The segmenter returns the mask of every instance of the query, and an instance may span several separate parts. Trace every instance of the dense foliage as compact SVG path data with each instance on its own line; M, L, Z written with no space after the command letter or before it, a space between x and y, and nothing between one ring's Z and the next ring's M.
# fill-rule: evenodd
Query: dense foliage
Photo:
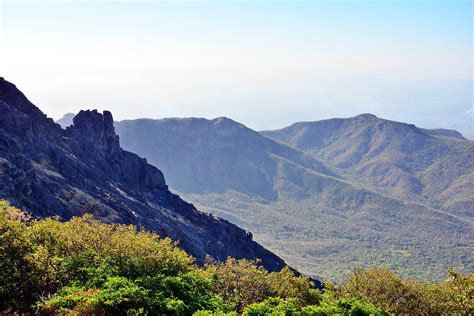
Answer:
M469 314L473 312L473 275L463 276L452 271L448 280L439 284L427 284L402 279L385 269L356 270L342 286L327 285L324 293L316 289L308 278L296 275L291 269L285 268L279 272L268 272L255 262L229 258L226 262L218 263L210 261L202 268L194 264L193 258L180 249L169 239L130 226L101 223L88 216L61 222L55 219L32 220L18 210L0 201L0 311L7 312L39 313L45 315L61 314L90 315L96 314L203 315L334 315L378 315L415 313L420 314L444 314L448 313Z
M377 267L369 269L356 269L344 284L340 287L336 287L328 285L328 292L339 298L353 298L365 301L369 301L389 312L399 315L401 314L406 315L410 314L419 315L474 315L474 274L465 276L451 270L448 279L439 283L422 283L414 279L403 279L389 270Z

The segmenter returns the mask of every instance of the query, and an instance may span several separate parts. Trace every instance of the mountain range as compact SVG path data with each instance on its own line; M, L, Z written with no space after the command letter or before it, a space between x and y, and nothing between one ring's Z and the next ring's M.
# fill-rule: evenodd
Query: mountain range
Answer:
M423 129L410 124L386 120L370 114L363 114L351 118L297 123L279 130L258 132L228 118L223 117L210 120L201 118L136 119L114 122L124 148L145 157L163 171L171 188L200 209L226 219L253 232L255 239L269 249L276 253L301 272L330 279L340 279L356 266L384 265L405 275L431 280L445 278L447 269L454 267L462 271L474 271L474 143L455 131L439 129ZM68 125L67 117L62 123Z
M335 119L316 122L297 123L281 130L261 132L264 135L282 141L330 164L354 175L361 180L379 190L398 198L417 200L433 207L452 211L456 213L474 210L474 142L468 141L459 133L455 131L442 129L430 130L418 128L413 125L381 119L366 113L350 119Z
M198 263L203 264L208 256L220 262L230 256L237 258L260 259L263 266L271 271L280 270L284 265L284 261L252 240L252 234L227 221L201 212L169 190L161 171L137 155L122 149L114 128L112 114L107 111L100 113L95 110L82 111L74 116L72 125L63 129L28 100L16 86L0 77L0 197L36 217L54 216L65 220L88 213L106 223L132 224L156 232L164 237L169 237L180 244L179 246L195 257Z

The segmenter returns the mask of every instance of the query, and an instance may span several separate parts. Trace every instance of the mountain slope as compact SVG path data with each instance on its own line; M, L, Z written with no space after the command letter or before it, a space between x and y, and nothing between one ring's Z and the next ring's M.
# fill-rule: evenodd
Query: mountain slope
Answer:
M474 210L474 188L472 180L474 176L474 142L465 139L456 131L420 129L413 125L381 119L369 114L346 119L335 119L313 122L300 122L280 130L261 132L265 135L284 142L332 165L354 174L358 179L393 196L405 199L412 199L428 204L432 207L446 209L462 213Z
M101 114L96 111L81 111L74 119L73 125L64 130L45 115L36 107L12 84L0 78L0 197L37 216L58 216L63 219L89 212L104 222L125 223L144 227L176 240L182 248L197 258L198 263L203 263L207 254L220 261L230 256L238 258L259 258L268 270L279 270L285 265L281 259L252 240L251 234L224 220L199 212L195 207L169 191L162 173L144 159L121 148L114 130L112 115L107 111Z
M219 118L212 120L190 118L188 119L138 120L117 122L116 127L121 137L123 145L130 150L139 152L150 159L153 164L161 167L166 174L170 174L170 185L181 192L190 193L215 192L220 193L228 189L263 198L267 200L276 200L278 193L274 187L274 182L277 175L279 161L290 161L321 175L336 176L331 170L317 160L288 146L262 136L258 133L238 123L227 118Z
M230 220L254 232L256 239L280 254L291 264L304 272L333 279L340 277L355 265L384 264L406 275L430 279L443 277L446 270L453 266L466 270L473 270L473 263L466 259L474 252L473 219L459 210L452 212L421 201L380 189L372 182L360 181L359 176L349 168L323 156L319 157L305 147L299 150L278 140L271 139L229 119L219 118L213 120L176 118L156 120L145 119L117 122L116 126L124 147L148 158L151 162L160 166L168 176L170 186L202 209ZM393 176L390 170L385 173L385 181L392 181L403 188L413 180L409 176L397 178L397 168ZM452 190L465 195L471 178L468 172ZM463 140L442 132L442 138ZM362 135L354 136L353 142L364 142ZM352 153L356 157L363 156L363 151L358 149ZM326 148L329 143L323 136L321 148ZM403 161L398 161L398 168L403 168ZM331 134L331 128L325 127L326 133ZM336 126L341 123L337 121L329 123ZM415 179L411 185L416 188L417 183Z

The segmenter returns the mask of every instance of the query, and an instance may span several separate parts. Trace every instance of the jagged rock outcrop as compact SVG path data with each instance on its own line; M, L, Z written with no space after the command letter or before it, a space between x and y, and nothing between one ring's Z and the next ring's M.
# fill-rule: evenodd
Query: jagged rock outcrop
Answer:
M133 224L158 232L161 236L168 236L177 241L181 247L196 257L198 263L203 263L207 254L217 260L224 260L229 256L240 258L259 258L268 270L280 270L284 264L283 260L253 241L251 234L224 220L199 212L195 207L169 191L162 173L143 158L121 149L118 137L115 133L111 112L83 111L74 117L73 125L64 130L45 115L35 106L12 84L1 78L0 83L0 199L4 199L36 216L58 216L65 220L88 212L105 222Z

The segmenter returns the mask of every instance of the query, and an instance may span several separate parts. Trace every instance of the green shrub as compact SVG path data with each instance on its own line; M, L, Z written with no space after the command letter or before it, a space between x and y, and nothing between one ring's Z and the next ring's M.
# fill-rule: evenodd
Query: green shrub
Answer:
M238 313L234 311L226 313L227 312L217 311L206 310L202 310L194 313L193 316L235 316L239 315Z
M271 298L259 303L254 303L247 306L243 311L243 315L253 316L276 315L299 315L299 310L296 303L294 299L287 299L287 300L280 298Z
M0 208L0 293L1 310L32 312L34 305L38 313L64 313L68 311L96 311L101 313L144 312L158 312L178 314L189 314L202 309L224 309L224 300L215 293L212 279L193 263L193 258L180 249L169 239L161 239L155 234L139 230L132 226L103 224L87 216L72 219L67 222L60 222L54 219L45 219L24 223L14 217L21 212L1 201Z
M28 310L35 299L35 293L38 293L37 274L34 273L34 266L28 258L32 250L32 246L27 234L26 225L22 222L16 219L22 212L12 207L7 203L0 200L0 312L5 311Z
M0 313L36 313L46 315L66 314L79 315L131 314L164 315L236 315L240 313L248 315L387 315L383 310L395 314L443 315L447 314L464 315L474 314L474 274L464 276L451 270L447 281L432 284L410 279L403 279L388 270L380 268L356 269L341 286L327 284L324 295L316 289L307 277L297 275L287 267L278 272L269 273L257 262L230 258L222 263L209 262L203 269L194 264L193 258L180 249L169 239L130 226L100 223L89 216L74 218L67 222L61 222L56 219L31 220L22 212L0 200Z
M215 281L215 286L218 294L231 305L232 308L239 312L243 311L244 307L250 304L260 302L270 297L292 298L296 305L301 306L317 303L320 299L321 294L319 290L314 289L314 284L310 281L308 277L300 276L296 276L293 271L286 267L279 272L274 272L270 273L253 261L245 260L236 260L230 257L226 262L218 263L211 263L206 266L206 271Z
M423 283L414 279L404 279L385 268L374 267L369 269L356 269L348 278L346 282L339 287L327 287L329 292L336 297L343 298L354 298L368 301L377 306L378 306L391 313L399 315L403 314L430 315L470 315L474 313L474 274L465 276L450 270L450 275L447 280L439 283Z
M298 307L298 302L294 299L271 298L259 303L255 303L248 306L243 310L243 315L254 316L259 316L269 315L280 316L280 315L293 316L342 315L356 315L365 316L363 315L385 316L389 314L369 303L364 303L354 299L334 299L328 296L323 299L316 305L310 305L303 307Z

